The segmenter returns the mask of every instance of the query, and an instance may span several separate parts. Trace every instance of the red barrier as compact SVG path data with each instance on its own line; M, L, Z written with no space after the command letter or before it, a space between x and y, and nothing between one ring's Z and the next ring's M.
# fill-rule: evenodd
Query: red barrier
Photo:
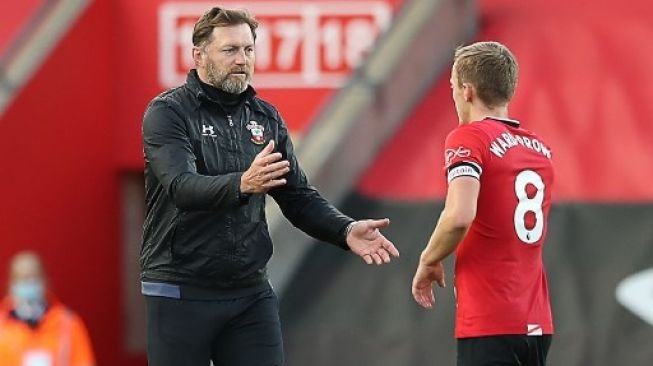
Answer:
M39 9L48 0L21 0L19 5L7 3L0 5L0 60L5 53L19 34L24 31L25 27L29 25L32 18L37 14Z
M653 58L653 51L645 46L653 35L653 9L646 0L595 2L588 8L583 3L558 0L541 0L525 2L518 0L481 1L482 30L478 40L495 40L505 43L516 55L520 64L520 79L515 98L509 107L512 117L521 121L524 128L535 131L552 146L556 171L554 199L565 201L653 201L652 169L653 164L653 126L647 118L653 114L653 104L649 100L653 90L653 74L649 71ZM431 91L415 110L395 139L388 144L360 182L359 190L368 195L398 199L415 200L444 197L445 187L442 146L446 135L457 123L449 88L449 74L435 83Z

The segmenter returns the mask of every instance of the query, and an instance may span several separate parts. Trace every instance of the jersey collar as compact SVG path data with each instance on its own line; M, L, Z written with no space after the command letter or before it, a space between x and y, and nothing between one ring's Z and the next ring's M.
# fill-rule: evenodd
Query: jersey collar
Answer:
M486 117L485 120L494 120L502 123L507 124L514 127L518 127L520 126L520 122L517 120L512 119L508 118L494 117Z

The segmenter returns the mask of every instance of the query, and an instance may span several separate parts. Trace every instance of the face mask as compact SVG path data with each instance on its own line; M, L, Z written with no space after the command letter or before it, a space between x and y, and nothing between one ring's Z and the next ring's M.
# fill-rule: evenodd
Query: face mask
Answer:
M20 281L15 283L11 287L11 295L17 302L22 303L42 303L44 300L44 295L45 291L43 283L40 281Z

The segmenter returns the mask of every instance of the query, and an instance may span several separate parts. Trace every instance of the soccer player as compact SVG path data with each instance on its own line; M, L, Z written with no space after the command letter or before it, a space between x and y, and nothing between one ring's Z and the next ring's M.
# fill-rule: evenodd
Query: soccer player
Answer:
M412 286L413 297L423 307L432 308L435 302L432 283L445 287L445 277L441 261L456 251L455 271L457 366L508 365L540 366L545 364L553 330L547 282L542 260L542 247L545 240L554 174L551 161L551 150L538 136L522 127L519 121L508 118L508 105L514 93L518 77L518 65L513 55L504 45L494 42L479 42L456 50L450 83L460 125L450 133L445 142L445 168L448 184L446 203L433 233L421 256Z

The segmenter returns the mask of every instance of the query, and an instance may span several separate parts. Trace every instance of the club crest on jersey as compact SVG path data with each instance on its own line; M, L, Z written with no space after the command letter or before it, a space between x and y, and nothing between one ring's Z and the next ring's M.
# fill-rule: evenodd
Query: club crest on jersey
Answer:
M264 126L260 125L255 121L251 120L246 127L251 133L251 137L250 141L251 141L256 144L260 145L265 143L264 132Z
M459 148L453 149L446 149L445 153L445 157L446 167L449 167L452 163L455 158L459 157L463 158L465 157L469 157L471 154L471 150L462 146L457 147Z

